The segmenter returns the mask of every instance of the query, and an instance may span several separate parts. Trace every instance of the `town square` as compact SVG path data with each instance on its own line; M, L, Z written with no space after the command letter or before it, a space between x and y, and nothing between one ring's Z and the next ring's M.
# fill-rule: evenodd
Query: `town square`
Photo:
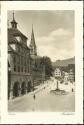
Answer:
M55 11L51 12L45 11L21 11L23 12L17 11L9 11L8 14L8 30L7 28L8 34L8 111L11 112L45 112L75 112L75 66L74 45L74 11L70 11L66 10L68 11ZM48 24L47 17L51 20L52 24ZM71 21L68 20L68 14L72 17ZM32 30L25 32L28 27ZM28 36L23 34L28 32L29 38L28 37ZM21 28L20 24L26 28ZM22 20L22 18L24 14L24 18ZM61 22L61 19L63 19L63 22ZM56 22L57 20L57 24L55 24Z

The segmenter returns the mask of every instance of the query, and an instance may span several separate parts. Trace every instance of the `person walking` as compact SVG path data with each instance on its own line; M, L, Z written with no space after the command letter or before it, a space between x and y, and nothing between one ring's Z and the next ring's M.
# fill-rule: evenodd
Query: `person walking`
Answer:
M73 89L72 87L72 91L73 93Z
M33 99L34 97L34 101L36 97L34 93Z

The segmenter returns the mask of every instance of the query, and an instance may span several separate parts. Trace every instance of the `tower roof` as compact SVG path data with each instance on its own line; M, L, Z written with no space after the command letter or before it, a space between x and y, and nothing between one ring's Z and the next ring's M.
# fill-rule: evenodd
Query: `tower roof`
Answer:
M17 22L15 21L14 12L13 10L13 21L12 19L11 24L12 28L17 28Z
M30 54L34 56L37 55L37 48L35 42L34 32L33 29L33 24L32 26L32 30L31 37L31 41L29 46L30 48Z
M36 48L35 40L33 28L33 24L32 26L32 30L31 37L30 47L32 47Z

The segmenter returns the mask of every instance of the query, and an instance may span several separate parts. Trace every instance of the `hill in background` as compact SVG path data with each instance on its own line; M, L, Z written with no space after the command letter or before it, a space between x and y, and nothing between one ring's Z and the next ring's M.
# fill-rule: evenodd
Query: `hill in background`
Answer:
M56 62L52 62L52 66L55 67L64 67L69 65L67 64L75 64L75 57L71 58L70 58L63 60L57 60Z

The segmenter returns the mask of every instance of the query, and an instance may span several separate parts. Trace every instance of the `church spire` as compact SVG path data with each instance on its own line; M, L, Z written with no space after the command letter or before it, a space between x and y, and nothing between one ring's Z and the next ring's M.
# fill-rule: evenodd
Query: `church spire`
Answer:
M14 12L13 10L13 19L11 23L12 28L17 28L17 22L15 21Z
M32 47L36 46L35 41L34 33L33 28L33 23L32 25L32 29L31 40L31 44L34 46Z
M34 34L33 27L33 23L32 25L32 31L31 36L30 49L30 54L33 55L37 55L37 48L36 47Z

